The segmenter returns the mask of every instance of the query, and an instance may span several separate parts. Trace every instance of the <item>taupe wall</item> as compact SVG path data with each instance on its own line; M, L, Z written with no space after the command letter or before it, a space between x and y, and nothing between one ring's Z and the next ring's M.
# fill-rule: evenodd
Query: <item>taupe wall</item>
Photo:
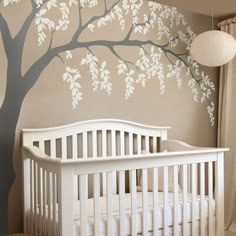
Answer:
M21 128L42 127L48 127L65 124L82 120L102 118L113 118L129 120L148 124L169 126L173 127L169 134L169 138L182 140L194 145L203 146L216 146L216 125L211 128L208 115L205 105L194 103L191 91L187 85L187 78L183 76L183 87L178 90L176 80L172 79L166 79L166 90L163 96L160 94L159 81L153 79L148 82L145 88L137 87L134 94L127 100L125 100L125 84L122 78L118 77L116 68L117 60L106 48L98 48L93 50L99 57L108 61L112 79L113 87L110 97L103 91L92 92L91 79L88 74L82 78L83 94L83 100L79 103L78 108L73 110L71 104L71 93L67 84L63 82L62 77L64 70L64 66L58 59L54 59L43 72L39 80L29 93L25 99L21 111L16 133L16 140L14 158L14 166L16 171L17 177L10 194L10 203L9 208L10 214L9 219L11 232L18 232L22 227L22 193L21 174L20 145L19 136ZM27 38L24 54L23 71L42 53L46 46L39 48L37 45L37 37L35 28L33 26ZM10 10L4 10L11 25L13 34L19 30L20 21L23 19L24 13L30 8L26 0L18 6L10 7ZM211 18L201 15L184 12L183 13L187 21L191 26L193 30L197 34L206 30L211 29ZM118 24L114 23L105 30L104 28L100 33L97 29L93 34L88 34L84 36L84 41L89 37L107 36L110 40L122 37ZM0 105L4 96L6 77L6 62L1 40L0 41L0 87ZM215 69L202 67L216 85L218 88L218 71ZM73 27L69 31L62 34L55 41L55 45L70 39L71 34ZM137 58L132 48L125 48L121 49L122 53L132 59L133 55ZM70 64L74 66L81 62L81 57L79 53L75 51L73 59ZM146 38L155 37L157 33L157 28ZM217 105L217 91L212 99ZM16 21L15 15L19 15L20 20ZM217 118L217 112L215 112L215 118ZM86 51L82 51L84 56ZM96 9L97 12L102 9ZM80 70L86 70L86 68Z

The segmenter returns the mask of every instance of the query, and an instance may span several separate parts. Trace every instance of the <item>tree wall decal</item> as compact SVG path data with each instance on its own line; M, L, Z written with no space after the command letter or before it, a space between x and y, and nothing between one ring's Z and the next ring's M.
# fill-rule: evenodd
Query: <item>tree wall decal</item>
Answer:
M195 35L182 14L173 7L168 7L152 2L145 3L141 0L66 0L62 1L56 0L29 0L32 7L31 13L27 16L18 33L13 37L10 31L9 26L3 15L3 9L7 12L7 8L16 7L20 0L2 0L1 3L5 8L1 8L0 17L0 29L4 48L7 60L7 82L5 96L0 111L0 156L1 160L0 173L0 235L7 234L8 204L8 194L15 178L12 162L16 125L19 117L22 104L26 95L39 79L42 72L55 57L66 67L63 76L63 81L68 83L72 98L72 105L75 109L83 97L81 67L86 67L91 76L93 90L104 90L109 95L112 91L112 75L107 66L108 60L99 60L94 51L94 47L103 47L108 49L117 60L117 76L125 80L125 99L129 98L134 92L136 86L145 86L150 79L158 79L160 84L160 91L162 95L166 89L165 84L166 78L176 79L178 88L182 87L183 82L187 83L193 94L194 101L206 104L211 125L214 125L214 104L211 100L211 95L215 90L214 84L194 60L189 56L189 46ZM47 50L22 74L22 67L23 53L26 37L32 24L37 28L38 38L38 46L48 45ZM103 39L87 41L80 40L83 33L89 31L92 35L97 30L110 24L117 20L120 25L120 31L125 32L125 36L120 40L111 40ZM70 17L71 9L76 7L78 11L78 24L70 41L62 45L53 47L54 37L57 32L66 32L70 26L71 21ZM129 47L136 48L139 56L138 60L132 61L119 54L118 47ZM86 49L86 53L79 62L76 68L70 66L70 61L73 57L73 51ZM96 7L101 4L104 9L102 14L94 15L88 19L84 19L84 9L91 9ZM153 30L157 31L156 39L135 39L135 35L147 36ZM145 14L140 13L144 4L148 4L149 13ZM56 19L50 19L50 14L55 11L60 17ZM184 44L184 52L177 52L176 47ZM167 64L161 62L162 57L168 60Z

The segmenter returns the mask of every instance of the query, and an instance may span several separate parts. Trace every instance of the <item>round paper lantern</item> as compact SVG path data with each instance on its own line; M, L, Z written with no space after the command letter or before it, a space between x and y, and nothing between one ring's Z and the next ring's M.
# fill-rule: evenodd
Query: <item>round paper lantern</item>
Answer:
M213 30L211 31L207 31L198 35L193 41L190 48L190 54L194 60L195 60L200 64L211 67L215 67L223 65L227 63L233 59L236 53L236 42L233 36L227 33L221 31Z

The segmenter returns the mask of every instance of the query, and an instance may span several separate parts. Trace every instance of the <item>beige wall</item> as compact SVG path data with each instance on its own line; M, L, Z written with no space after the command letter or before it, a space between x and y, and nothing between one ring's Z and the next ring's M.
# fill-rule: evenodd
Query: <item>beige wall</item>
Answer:
M216 125L211 128L208 115L205 104L195 103L191 91L187 85L188 78L183 75L183 87L178 90L176 80L166 79L166 90L163 96L160 94L159 85L159 81L153 79L148 82L145 89L137 86L134 94L127 100L125 100L125 86L124 79L118 76L116 68L117 60L107 48L94 48L94 52L102 60L106 59L109 63L109 68L111 72L113 87L110 97L103 91L93 92L90 77L87 72L87 68L81 69L83 76L81 83L83 87L83 100L79 103L78 108L73 110L71 104L71 93L67 84L63 82L62 77L64 70L64 66L58 59L54 59L48 66L41 75L37 83L30 91L26 98L22 107L16 134L16 144L14 158L14 164L17 176L10 195L10 203L9 207L10 213L9 219L11 232L16 232L20 230L22 226L22 200L21 169L19 132L22 128L37 127L48 127L65 124L82 120L102 118L113 118L129 120L149 124L156 125L173 126L169 133L169 138L183 140L193 145L204 146L216 146ZM26 70L32 63L43 51L46 46L39 48L37 45L37 37L35 28L32 26L27 38L24 54L23 70ZM184 12L182 12L195 33L199 33L211 28L211 18L201 15ZM20 22L23 18L22 15L30 8L25 0L19 7L15 6L6 11L7 18L11 24L13 35L19 28ZM98 38L102 36L112 40L122 38L119 28L118 23L114 23L101 31L96 30L93 34L88 32L83 36L83 40ZM5 54L0 54L0 104L4 95L6 71L6 66ZM209 76L218 88L218 70L210 68L202 68ZM134 54L135 48L120 48L120 53L130 59L137 58L137 52ZM70 39L74 26L69 31L60 35L60 37L56 37L55 44L59 44ZM85 50L73 53L74 59L69 63L75 67L81 60L81 54L85 56ZM146 38L155 37L158 29L154 29ZM212 99L217 105L217 91ZM0 41L0 53L3 52L1 40ZM15 20L15 15L19 15L20 21ZM96 12L102 11L99 7ZM25 9L23 12L18 9Z

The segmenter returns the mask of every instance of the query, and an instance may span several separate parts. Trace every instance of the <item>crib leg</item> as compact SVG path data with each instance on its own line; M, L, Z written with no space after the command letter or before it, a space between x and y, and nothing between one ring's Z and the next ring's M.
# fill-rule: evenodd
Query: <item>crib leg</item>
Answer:
M218 157L216 163L215 169L216 171L216 236L224 236L224 157L223 153L218 153Z

